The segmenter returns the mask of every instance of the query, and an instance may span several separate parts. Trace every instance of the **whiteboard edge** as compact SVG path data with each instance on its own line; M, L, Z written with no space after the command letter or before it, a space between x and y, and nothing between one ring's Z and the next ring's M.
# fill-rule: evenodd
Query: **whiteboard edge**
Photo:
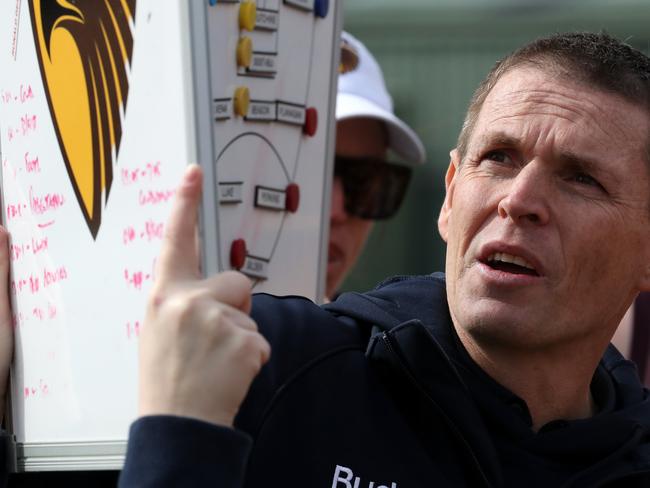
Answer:
M121 470L124 464L127 442L123 441L108 441L106 442L72 442L50 443L23 443L15 444L16 461L15 472L63 471L76 470Z
M215 157L211 118L211 82L207 19L207 12L208 4L202 0L194 0L189 3L189 20L191 43L189 47L192 66L188 71L193 78L191 82L193 89L193 101L189 105L194 107L194 138L196 150L196 162L203 168L203 188L199 222L201 239L202 272L206 277L220 271L218 251L219 247L219 239L217 227L216 194L216 172Z
M328 122L326 138L327 143L326 150L326 163L324 167L324 188L321 212L321 227L320 250L319 254L320 264L318 268L317 287L315 301L321 304L325 297L326 276L328 259L330 213L331 201L331 195L333 179L333 171L335 151L336 121L335 113L338 88L338 68L340 60L340 43L343 20L341 2L337 0L335 6L332 46L332 62L328 111Z

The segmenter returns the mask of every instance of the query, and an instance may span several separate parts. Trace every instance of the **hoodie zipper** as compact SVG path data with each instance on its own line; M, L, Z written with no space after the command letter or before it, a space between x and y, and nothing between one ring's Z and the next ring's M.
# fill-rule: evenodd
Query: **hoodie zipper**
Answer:
M468 442L456 425L441 408L430 396L415 379L393 346L392 341L387 332L382 332L382 340L390 354L395 357L411 384L422 394L442 417L451 430L461 442L469 454L484 484L488 488L492 488L492 484L490 483L481 466L476 455Z

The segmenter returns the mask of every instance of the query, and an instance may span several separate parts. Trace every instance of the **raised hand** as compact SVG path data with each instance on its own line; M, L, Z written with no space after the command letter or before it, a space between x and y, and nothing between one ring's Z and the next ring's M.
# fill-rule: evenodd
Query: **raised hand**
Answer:
M249 316L251 301L250 281L244 275L234 272L224 272L203 280L199 272L200 260L197 242L196 221L201 192L202 174L199 166L193 165L188 167L176 195L156 269L156 279L149 298L144 326L140 338L139 415L165 414L192 417L222 425L230 426L254 378L270 355L270 346L258 332L256 324Z

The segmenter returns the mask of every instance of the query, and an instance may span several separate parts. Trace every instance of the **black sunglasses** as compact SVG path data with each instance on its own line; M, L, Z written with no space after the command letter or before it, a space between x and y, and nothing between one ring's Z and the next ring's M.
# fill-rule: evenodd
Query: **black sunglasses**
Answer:
M334 176L341 178L344 194L344 206L347 213L360 218L376 220L389 218L397 212L405 195L411 176L411 169L405 166L386 162L380 159L372 158L349 158L336 155L335 159Z

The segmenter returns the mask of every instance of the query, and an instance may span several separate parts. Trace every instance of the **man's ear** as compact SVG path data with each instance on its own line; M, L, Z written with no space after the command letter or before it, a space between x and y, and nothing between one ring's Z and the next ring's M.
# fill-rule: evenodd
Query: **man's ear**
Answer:
M448 224L451 216L453 196L455 185L455 178L460 162L459 154L457 149L453 149L450 153L450 162L446 173L445 180L446 194L438 219L438 227L439 233L443 240L447 243L448 231Z

